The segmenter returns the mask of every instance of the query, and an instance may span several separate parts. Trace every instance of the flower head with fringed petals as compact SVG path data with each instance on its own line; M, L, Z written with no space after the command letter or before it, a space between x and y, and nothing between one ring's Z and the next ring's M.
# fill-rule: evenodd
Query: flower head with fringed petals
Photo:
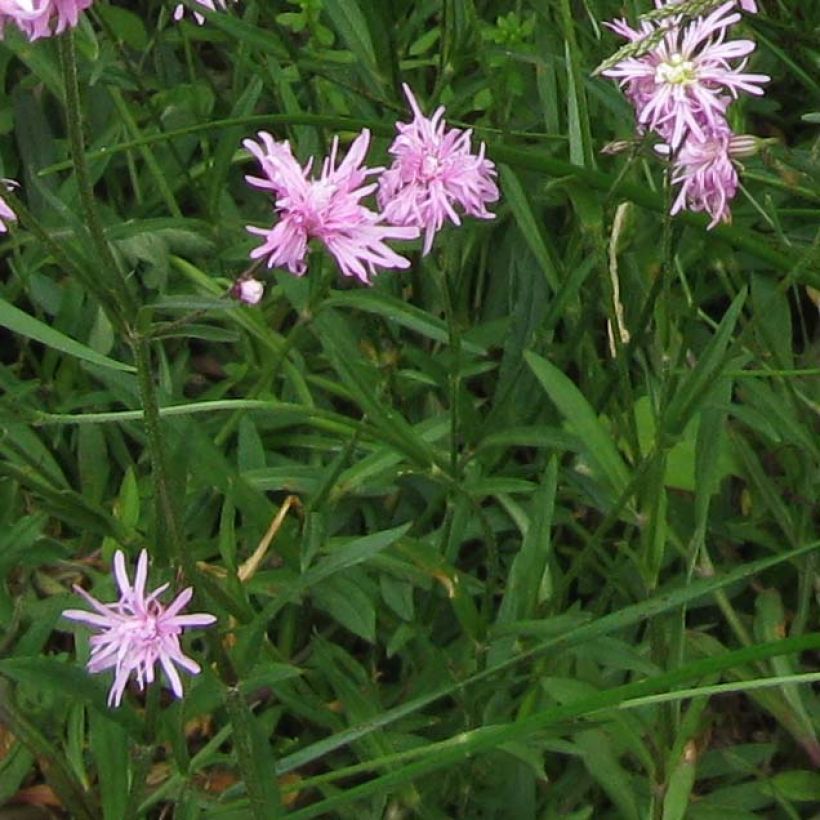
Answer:
M124 552L116 551L114 558L114 573L120 592L119 600L110 604L102 603L79 587L74 589L93 608L94 612L70 609L63 612L63 617L80 622L101 631L90 638L91 652L87 667L91 674L113 669L115 674L108 700L110 706L119 707L129 678L133 675L141 691L155 680L155 663L160 663L175 695L182 698L183 690L177 667L193 675L199 673L200 667L193 659L183 654L179 640L184 628L209 626L217 620L213 615L202 613L179 615L194 594L191 587L185 588L167 607L160 603L159 596L170 586L166 583L146 594L148 552L142 549L138 561L133 587L126 569Z
M417 228L384 224L383 216L366 207L361 200L376 189L376 183L367 183L367 178L380 172L381 168L369 168L363 164L369 146L370 132L365 128L351 145L344 159L337 166L338 138L334 138L330 154L325 160L319 178L309 178L312 159L303 167L297 162L287 141L277 142L266 132L259 132L259 143L249 139L242 144L259 162L264 176L246 176L249 184L271 192L275 199L275 210L279 218L272 228L248 227L248 231L263 237L265 241L251 252L251 258L265 258L269 267L282 266L299 277L307 271L308 241L318 239L335 259L343 275L356 277L367 285L380 268L408 268L410 262L386 245L388 239L415 239L419 233Z
M486 209L487 204L498 200L499 193L495 180L495 166L486 156L483 142L477 155L471 151L471 132L447 127L443 117L445 109L440 106L429 119L423 115L410 88L405 84L403 88L414 115L411 123L397 123L398 134L388 150L394 158L392 165L381 176L379 182L378 201L386 219L394 224L417 226L425 231L423 254L429 253L435 235L447 219L460 226L459 209L469 215L490 220L495 216Z

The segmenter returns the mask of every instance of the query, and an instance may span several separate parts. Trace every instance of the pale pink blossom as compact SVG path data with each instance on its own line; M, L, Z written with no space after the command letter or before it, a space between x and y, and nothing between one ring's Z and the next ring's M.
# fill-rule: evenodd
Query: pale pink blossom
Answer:
M16 221L17 217L13 210L8 205L1 195L0 198L0 233L6 233L8 230L8 222Z
M86 624L101 632L90 638L91 653L87 668L93 675L114 668L114 679L109 693L108 704L115 707L120 705L127 682L132 675L141 691L155 680L155 666L158 660L176 696L182 698L183 688L176 666L193 675L200 673L200 665L183 653L178 639L185 628L207 626L217 621L213 615L202 613L183 615L178 614L190 602L193 592L191 587L186 588L166 607L157 600L169 585L163 584L146 595L145 589L148 567L148 552L141 550L132 587L126 568L124 552L116 551L114 558L114 573L120 592L119 600L110 604L102 603L79 587L73 587L96 612L68 609L61 614L66 618Z
M623 19L608 25L614 31L632 42L640 41L661 29L663 33L661 41L645 54L625 58L602 73L618 80L635 107L639 126L656 132L676 150L690 133L700 140L723 124L728 104L742 92L758 95L764 93L760 86L769 80L767 75L745 73L746 59L756 46L752 40L726 40L727 28L740 19L740 14L733 10L736 3L732 0L721 5L705 17L699 17L684 25L678 16L658 22L642 22L640 29L632 29Z
M279 221L271 228L247 227L248 231L263 237L265 242L251 252L251 258L266 258L268 267L281 266L298 276L305 274L308 241L318 239L335 259L343 275L356 277L366 284L379 268L408 268L409 261L392 250L384 241L390 239L415 239L419 233L417 228L383 224L382 216L363 205L360 200L375 190L376 183L366 183L367 178L380 172L381 168L369 168L363 165L371 134L366 128L352 143L345 157L337 166L338 138L334 138L330 155L324 161L320 177L309 179L313 158L303 168L297 162L287 141L277 142L266 132L258 133L259 143L249 139L242 144L259 161L264 177L246 176L250 185L272 192Z
M673 216L682 210L705 211L712 218L707 229L711 229L721 222L731 222L730 203L736 194L739 182L736 159L756 153L758 141L755 137L733 135L729 128L725 126L716 131L705 134L702 139L690 134L674 157L672 183L680 187L670 212ZM658 149L663 153L670 153L668 146L662 146Z
M258 304L261 300L264 294L264 283L251 277L238 279L231 288L231 295L239 301L245 304L252 305Z
M212 11L221 11L227 9L227 2L236 2L236 0L195 0L198 4ZM187 10L184 4L179 3L175 8L174 13L174 20L180 20L185 14ZM201 14L195 11L193 13L194 18L199 26L205 23L205 17Z
M0 37L2 37L5 27L9 23L14 23L29 40L60 34L66 29L77 25L80 12L91 6L93 0L0 0Z
M435 235L442 227L447 218L456 225L462 224L457 208L471 216L486 219L495 217L485 206L498 200L499 192L494 178L496 174L494 164L485 157L485 146L482 141L477 154L471 152L471 131L445 127L444 107L438 107L430 119L423 115L410 88L405 84L403 88L414 116L412 123L396 123L399 134L388 149L394 159L392 165L381 176L379 182L378 201L386 220L397 225L417 226L425 231L423 254L429 253Z

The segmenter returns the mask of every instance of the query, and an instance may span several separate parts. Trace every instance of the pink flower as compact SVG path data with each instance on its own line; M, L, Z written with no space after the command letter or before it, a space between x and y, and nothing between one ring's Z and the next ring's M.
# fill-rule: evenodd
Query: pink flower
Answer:
M460 217L454 206L460 207L467 215L490 220L495 216L486 209L486 204L497 201L500 195L494 179L496 174L494 164L484 156L485 144L481 143L478 154L471 153L471 130L447 129L443 118L445 107L438 107L431 118L424 117L409 87L404 83L403 88L414 115L412 123L397 123L398 134L388 151L395 158L391 167L382 174L379 181L378 201L386 220L397 225L416 226L425 230L423 254L429 253L434 237L447 219L460 226Z
M16 215L0 195L0 233L5 233L8 229L7 222L16 221Z
M126 572L124 552L116 551L114 558L114 574L120 590L120 600L111 604L102 603L79 587L73 587L97 613L68 609L61 614L66 618L84 623L102 631L90 638L91 652L87 667L92 675L113 668L116 674L108 698L109 706L119 706L128 680L133 673L140 690L154 681L156 661L160 663L177 698L183 695L182 684L175 664L192 675L199 673L200 667L194 660L184 655L180 647L179 636L186 627L208 626L217 620L213 615L203 613L178 615L191 599L193 592L191 587L184 589L167 608L157 600L169 585L163 584L146 596L145 589L148 565L148 552L142 549L139 557L133 587Z
M343 275L356 277L367 284L378 268L407 268L410 262L385 245L385 239L413 239L419 235L418 228L382 225L382 216L369 209L359 201L376 189L376 183L365 184L366 178L381 171L362 166L369 145L370 133L366 128L352 143L344 160L337 166L338 138L334 138L330 155L324 162L319 179L308 179L313 158L302 169L294 157L289 142L277 142L266 132L259 132L259 143L249 139L242 143L259 162L265 177L246 176L249 184L271 192L275 197L275 207L281 218L273 227L264 229L248 226L247 231L264 237L265 242L251 252L252 259L267 257L267 267L283 266L299 277L306 272L306 258L309 239L319 239L336 260Z
M640 31L633 29L621 20L609 25L614 31L634 43L660 30L664 32L661 41L644 55L625 58L602 74L618 79L635 108L640 127L656 131L676 150L689 133L702 140L709 131L717 130L724 121L727 104L742 91L757 95L764 93L759 86L769 80L768 76L743 72L747 57L756 47L750 39L725 42L727 28L740 19L740 14L731 11L736 3L732 0L721 5L706 17L700 17L681 27L680 17L674 17L659 23L642 22Z
M705 134L703 138L696 138L693 134L688 137L674 158L672 182L681 186L670 212L672 216L682 210L705 211L712 217L708 229L715 227L718 223L731 221L730 203L737 191L738 177L735 158L753 154L757 149L757 139L750 136L734 136L728 127L724 126L714 132ZM668 146L663 146L660 151L668 154Z
M216 11L225 10L228 2L236 2L236 0L196 0L196 2L212 11ZM173 18L177 21L183 17L187 10L185 6L180 3L175 8ZM197 24L202 25L205 21L205 17L197 12L192 12Z
M12 22L32 41L42 37L46 37L62 33L67 28L77 26L80 12L86 9L92 4L93 0L0 0L0 38L7 23Z

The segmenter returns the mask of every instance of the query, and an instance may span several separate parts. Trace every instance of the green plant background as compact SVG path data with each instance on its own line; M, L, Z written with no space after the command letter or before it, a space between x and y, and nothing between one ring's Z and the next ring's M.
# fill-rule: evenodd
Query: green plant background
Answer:
M648 3L572 0L302 0L298 3L245 0L199 26L171 21L172 4L97 1L71 37L27 43L9 26L0 49L0 161L21 223L4 236L0 315L0 806L46 783L58 812L77 818L399 817L724 819L809 817L820 799L817 606L820 217L818 3L770 0L739 29L758 42L753 68L772 77L766 96L734 103L732 125L773 143L745 165L732 223L708 232L699 213L669 219L662 163L640 143L615 157L599 153L608 142L634 139L633 113L614 84L590 72L620 44L600 22L647 10ZM367 126L375 136L370 162L385 164L395 120L409 118L399 83L411 84L427 113L444 103L449 123L472 127L497 165L502 196L495 219L446 228L427 258L410 242L411 269L383 272L370 289L338 278L331 260L315 252L306 278L258 271L269 287L260 308L241 306L227 295L255 243L244 226L271 224L271 203L242 179L252 166L240 142L263 129L289 140L303 161ZM88 633L59 618L77 582L110 600L112 552L152 551L152 578L197 587L193 610L217 613L220 624L185 643L204 668L177 702L156 687L113 711L105 707L107 680L86 675ZM277 520L267 556L250 579L237 573Z

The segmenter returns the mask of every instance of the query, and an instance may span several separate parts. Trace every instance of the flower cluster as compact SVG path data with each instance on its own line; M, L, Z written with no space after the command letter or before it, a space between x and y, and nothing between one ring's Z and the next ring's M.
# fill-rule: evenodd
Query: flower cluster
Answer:
M0 0L0 39L7 23L14 23L29 40L60 34L66 29L77 25L80 12L91 6L93 0Z
M184 655L178 639L184 628L208 626L217 621L213 615L203 613L179 615L193 595L192 587L186 588L166 607L157 599L170 586L166 583L146 594L148 552L142 549L139 557L133 587L126 570L124 552L116 551L114 559L114 573L120 592L119 600L111 604L102 603L79 587L74 588L96 612L69 609L63 612L63 617L86 624L101 631L90 638L91 652L87 667L92 674L114 669L115 674L108 700L110 706L120 706L127 682L133 673L140 690L155 680L155 666L158 660L176 696L183 697L182 685L176 666L191 674L197 674L201 669L194 660Z
M656 133L664 141L658 150L671 158L673 165L673 182L681 186L671 213L685 209L707 212L711 217L710 228L731 218L730 203L738 187L736 158L754 152L754 138L734 136L727 121L728 106L742 93L761 95L769 76L745 72L746 60L755 48L753 40L727 40L728 30L742 18L735 6L753 14L757 9L753 0L728 0L704 15L692 18L678 13L644 20L637 30L620 19L606 25L635 46L602 74L617 79L635 109L639 131ZM683 11L694 4L679 0L656 0L656 9L661 10L680 5Z
M441 107L429 120L422 114L410 90L404 86L415 117L410 124L397 123L398 134L388 151L395 158L389 169L364 165L371 133L365 128L350 146L344 159L337 163L339 148L337 137L317 179L310 176L313 160L300 167L287 141L277 142L268 132L259 132L257 141L246 139L243 146L257 159L263 175L245 177L250 185L271 192L279 220L270 228L247 227L250 232L264 237L263 243L251 252L252 259L265 258L268 267L281 266L298 276L305 274L308 241L318 239L335 259L342 274L369 284L377 269L406 268L411 263L388 246L386 240L414 239L425 231L424 254L430 251L434 237L447 219L459 226L458 207L466 214L486 219L492 218L485 205L498 199L494 165L485 158L483 143L477 156L470 151L470 132L446 128ZM361 200L377 191L378 212L365 205ZM368 180L378 175L378 182Z

